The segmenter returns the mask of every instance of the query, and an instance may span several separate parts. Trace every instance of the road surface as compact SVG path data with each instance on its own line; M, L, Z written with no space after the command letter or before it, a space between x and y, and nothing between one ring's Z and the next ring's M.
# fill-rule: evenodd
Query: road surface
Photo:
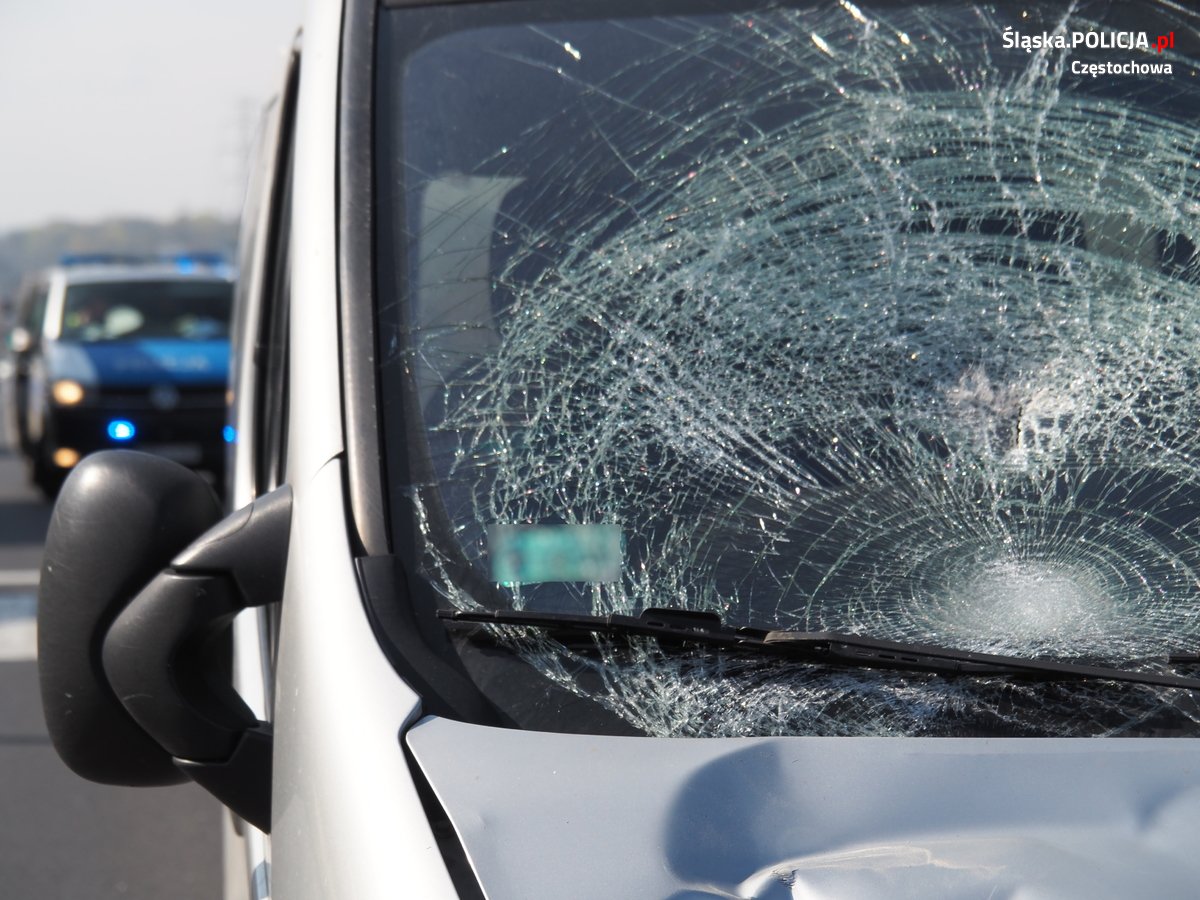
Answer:
M217 900L221 883L221 814L219 805L196 786L136 789L95 785L78 778L61 763L51 747L42 718L36 678L36 581L50 508L25 482L22 464L12 453L0 428L0 897L50 900Z

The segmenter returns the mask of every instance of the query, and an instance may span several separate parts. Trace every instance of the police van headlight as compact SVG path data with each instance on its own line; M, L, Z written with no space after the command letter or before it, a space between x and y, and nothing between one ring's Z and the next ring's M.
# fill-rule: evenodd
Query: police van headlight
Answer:
M51 394L55 403L62 406L71 406L79 404L85 398L85 391L82 385L76 381L68 379L63 379L54 382L51 389Z

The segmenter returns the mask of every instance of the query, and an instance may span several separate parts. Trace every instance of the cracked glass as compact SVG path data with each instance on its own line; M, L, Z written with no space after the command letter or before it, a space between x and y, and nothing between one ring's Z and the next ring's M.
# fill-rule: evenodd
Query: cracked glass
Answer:
M411 577L443 609L516 609L603 614L666 607L719 613L727 624L845 633L991 652L1195 675L1200 629L1200 254L1200 78L1194 65L1198 18L1177 3L853 4L846 0L805 5L647 4L628 17L526 3L384 13L380 55L380 357L394 527ZM517 665L531 671L546 728L562 706L583 706L650 735L1193 735L1200 711L1189 691L1138 685L968 678L811 665L623 638L565 643L546 631L503 628L453 638L485 694Z

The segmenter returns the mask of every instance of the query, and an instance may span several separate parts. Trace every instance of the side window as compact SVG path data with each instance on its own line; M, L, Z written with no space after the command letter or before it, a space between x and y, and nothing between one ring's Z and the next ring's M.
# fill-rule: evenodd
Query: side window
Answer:
M290 228L291 177L289 161L282 213L273 255L275 266L271 288L265 299L267 303L259 345L256 349L256 360L260 361L259 396L257 406L255 479L259 494L265 493L280 485L285 479L288 413L288 382L289 366L288 333L290 301Z
M20 304L17 314L17 326L24 329L31 346L36 345L40 340L50 287L45 283L38 283L33 285Z
M279 152L277 167L279 181L272 218L268 262L263 285L263 307L255 340L254 363L255 367L254 430L254 493L261 495L277 487L285 480L288 416L288 372L289 366L288 333L290 298L290 245L294 124L294 104L298 67L293 66L282 101Z
M47 284L39 284L34 287L30 301L26 320L22 323L28 328L40 331L42 326L46 308L49 289Z

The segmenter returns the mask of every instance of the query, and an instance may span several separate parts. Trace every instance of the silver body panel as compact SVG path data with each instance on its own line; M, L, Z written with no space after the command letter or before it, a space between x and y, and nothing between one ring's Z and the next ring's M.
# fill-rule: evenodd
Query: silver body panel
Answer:
M347 540L343 467L337 458L343 451L338 335L334 171L341 4L314 4L305 31L296 141L292 255L291 375L287 475L295 500L276 674L271 896L291 900L325 900L329 898L454 897L447 874L400 750L398 733L418 710L418 698L387 662L368 623Z
M272 861L273 896L279 900L322 900L345 897L360 900L406 896L428 900L455 895L400 748L400 732L418 710L419 697L399 678L379 649L363 608L343 524L345 504L340 463L332 462L309 481L297 486L277 674L273 800Z
M1200 858L1191 846L1200 821L1200 747L1189 741L1162 739L1090 739L780 738L697 740L559 735L489 728L430 718L410 730L406 740L452 819L491 900L618 897L725 898L1106 898L1194 896L1200 879Z

